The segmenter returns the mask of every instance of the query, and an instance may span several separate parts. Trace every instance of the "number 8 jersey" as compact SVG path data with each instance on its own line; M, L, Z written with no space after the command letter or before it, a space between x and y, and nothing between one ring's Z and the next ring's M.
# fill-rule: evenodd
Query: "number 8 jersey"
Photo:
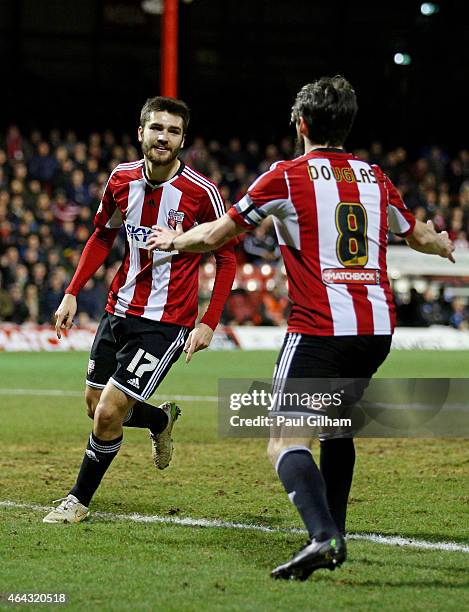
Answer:
M278 162L252 184L246 196L227 212L234 221L247 229L254 229L269 215L273 215L275 228L285 264L292 308L288 323L288 332L325 336L387 335L393 332L395 324L395 309L386 267L387 236L389 230L400 236L406 236L414 230L415 218L405 205L395 187L381 169L339 149L318 148L305 155L290 161Z

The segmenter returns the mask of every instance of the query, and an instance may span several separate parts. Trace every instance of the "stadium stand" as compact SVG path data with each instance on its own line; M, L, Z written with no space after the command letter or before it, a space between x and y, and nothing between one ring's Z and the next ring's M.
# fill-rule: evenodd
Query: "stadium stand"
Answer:
M11 126L0 137L0 321L43 323L50 322L76 265L83 247L93 230L93 217L109 173L119 162L139 159L139 154L130 137L125 135L118 140L113 132L93 133L81 140L73 130L62 133L54 129L47 136L36 130L25 136L17 126ZM398 187L406 203L421 220L432 219L438 230L446 229L459 250L469 249L469 150L464 149L451 156L438 146L426 147L417 159L411 159L403 146L386 152L380 142L373 142L368 149L356 150L357 155L381 166ZM270 220L266 221L254 234L246 236L238 248L238 270L234 289L225 309L223 323L235 325L283 325L288 315L287 289L284 270ZM233 137L226 145L196 137L184 153L185 161L218 183L228 206L242 197L252 181L275 161L293 157L293 143L289 138L263 147L254 140L244 143ZM462 288L467 279L461 277L448 288L441 279L434 282L428 276L426 281L394 283L400 325L412 326L449 325L457 329L469 329L468 295ZM79 324L98 320L104 307L107 289L121 257L123 242L120 236L106 264L86 286L79 296ZM214 266L210 258L205 258L200 271L200 300L202 310L213 286ZM392 245L403 244L401 239L390 236Z

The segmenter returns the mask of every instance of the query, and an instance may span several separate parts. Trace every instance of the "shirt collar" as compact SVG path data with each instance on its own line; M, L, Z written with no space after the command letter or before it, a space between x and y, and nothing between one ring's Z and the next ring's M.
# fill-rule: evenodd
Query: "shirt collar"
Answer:
M171 183L173 181L181 175L185 167L185 163L180 159L180 165L176 173L170 178L164 181L158 182L152 181L147 177L145 169L145 164L143 164L142 169L142 175L147 185L149 185L153 190L163 185Z
M347 153L343 148L333 147L316 147L318 148L314 148L310 151L311 153L318 152L339 153Z

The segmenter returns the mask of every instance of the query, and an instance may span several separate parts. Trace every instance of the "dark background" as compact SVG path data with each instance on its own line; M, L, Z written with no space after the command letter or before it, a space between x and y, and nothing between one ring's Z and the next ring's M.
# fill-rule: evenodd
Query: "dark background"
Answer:
M180 64L179 95L189 103L193 112L191 133L226 140L233 136L269 141L289 133L289 108L299 86L324 74L342 73L353 82L359 97L360 112L349 142L351 146L365 146L376 137L388 146L403 145L411 149L435 142L453 149L467 144L469 41L469 2L452 0L441 1L439 14L423 18L418 1L399 1L217 0L196 0L180 3ZM133 132L138 123L139 109L147 97L159 94L159 63L160 17L143 12L140 0L0 0L0 76L2 85L0 130L16 121L22 130L38 127L46 131L53 127L74 128L84 133L109 127L119 132ZM395 65L392 58L397 51L409 52L413 60L409 67Z

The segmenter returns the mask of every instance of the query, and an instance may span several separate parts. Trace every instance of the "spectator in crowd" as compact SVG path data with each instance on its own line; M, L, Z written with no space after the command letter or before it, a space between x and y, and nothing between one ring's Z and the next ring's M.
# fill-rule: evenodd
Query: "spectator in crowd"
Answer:
M0 276L0 321L7 321L11 317L13 310L13 301L9 291L6 290L3 285L3 278L1 273Z
M29 316L29 310L25 301L22 288L17 284L15 284L10 287L10 295L12 302L13 307L12 312L10 316L7 320L13 323L21 324L27 320Z
M13 125L8 128L5 139L6 145L6 154L9 160L23 160L23 140L19 128L15 125Z
M106 294L101 285L92 277L86 284L81 291L78 297L78 311L86 313L90 320L98 320L101 316L106 304L105 296Z
M50 153L50 145L45 141L40 142L36 153L29 162L29 173L31 178L39 180L44 184L50 184L57 168L57 161Z
M408 301L397 305L397 312L398 324L402 326L410 326L423 327L428 326L429 323L424 315L424 299L416 289L412 288L410 292L410 296Z
M272 325L282 326L286 325L289 312L289 301L287 296L281 290L277 285L272 290L263 294L263 304L265 311L265 316L270 320Z
M39 293L42 294L46 291L47 285L47 268L44 262L38 262L31 267L30 278L33 285L37 287Z
M80 213L80 206L73 201L69 200L64 190L60 189L56 191L55 200L52 206L52 210L56 224L62 224L69 221L73 222Z
M450 325L456 329L463 330L469 329L469 321L468 314L465 301L459 297L454 297L451 303L451 314L449 320Z
M24 300L28 310L28 322L35 323L39 323L39 292L38 287L34 284L29 284L25 287L24 294Z
M5 288L7 288L12 285L16 282L16 271L17 267L20 263L20 257L18 248L14 246L9 246L6 250L3 255L0 255L0 270L2 274Z
M53 323L53 316L59 305L62 299L65 286L63 279L55 272L50 278L45 290L41 295L39 306L39 318L44 322Z
M264 222L253 231L248 233L245 238L243 245L246 256L246 260L257 265L267 262L271 263L276 262L280 259L280 250L278 246L276 238L273 231L273 226L271 218L267 218Z
M70 183L67 190L67 195L71 201L79 205L86 206L91 203L91 197L88 185L85 184L85 172L80 168L73 170L70 177Z
M225 317L228 325L256 325L260 324L262 318L254 303L249 299L249 295L247 291L243 289L235 289L232 292L226 304L225 311Z

